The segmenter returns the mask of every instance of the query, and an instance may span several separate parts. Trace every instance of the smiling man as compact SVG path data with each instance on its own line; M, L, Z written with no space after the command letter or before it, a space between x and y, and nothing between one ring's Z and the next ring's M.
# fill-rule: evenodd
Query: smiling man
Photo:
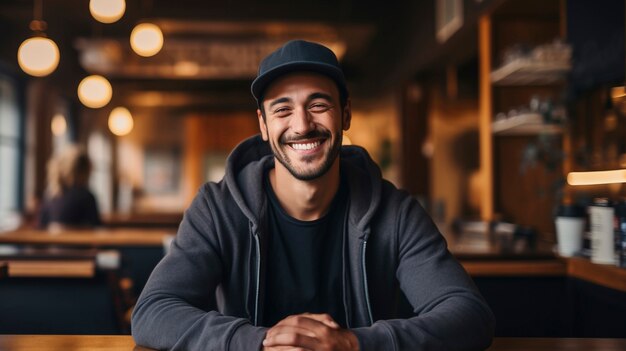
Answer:
M445 241L417 201L382 178L379 169L363 148L342 145L342 133L351 126L351 105L343 73L333 52L320 44L297 40L288 42L261 62L258 75L252 84L252 93L258 104L257 112L261 134L241 142L228 158L226 175L221 182L204 184L185 215L169 253L155 269L139 299L132 317L133 335L138 344L159 349L190 350L483 350L491 343L494 324L493 315L463 269L447 250Z

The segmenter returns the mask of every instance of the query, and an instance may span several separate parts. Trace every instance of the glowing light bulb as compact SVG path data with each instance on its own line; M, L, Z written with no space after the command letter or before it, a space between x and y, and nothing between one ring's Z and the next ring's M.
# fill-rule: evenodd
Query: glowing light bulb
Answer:
M134 122L132 116L130 112L127 108L121 107L115 107L111 112L109 116L108 123L109 128L112 133L118 136L123 136L129 134L132 130L134 126Z
M149 57L158 53L161 49L163 45L163 35L159 27L150 23L143 23L136 26L131 33L130 41L132 49L140 56Z
M106 78L98 75L93 75L85 78L81 81L78 87L78 96L80 101L86 106L92 108L99 108L108 104L112 96L112 89L111 85Z
M34 37L26 40L21 44L18 50L18 61L19 65L23 71L30 75L38 77L46 76L53 72L57 68L60 58L59 50L55 42L47 38L41 37Z
M126 6L125 0L90 0L89 7L90 12L93 17L98 21L102 23L113 23L117 21L124 15Z

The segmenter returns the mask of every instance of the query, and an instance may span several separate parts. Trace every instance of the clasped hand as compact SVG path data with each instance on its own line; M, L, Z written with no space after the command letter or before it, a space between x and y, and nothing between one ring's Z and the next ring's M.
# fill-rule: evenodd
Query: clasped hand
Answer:
M314 314L306 313L287 317L268 330L263 345L263 351L295 351L299 350L304 351L358 351L358 341L355 335L350 331L346 329L341 329L339 325L327 314Z

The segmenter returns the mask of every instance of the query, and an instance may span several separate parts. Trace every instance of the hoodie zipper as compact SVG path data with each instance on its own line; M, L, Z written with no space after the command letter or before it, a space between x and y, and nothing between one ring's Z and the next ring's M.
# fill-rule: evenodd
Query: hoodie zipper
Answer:
M258 311L259 302L260 280L260 259L261 261L260 252L260 244L258 236L259 235L253 234L255 240L256 256L256 281L255 296L254 319L254 326L258 326Z
M363 279L363 285L366 303L367 310L370 324L370 326L374 323L373 320L369 297L368 286L366 266L366 251L367 241L368 240L364 239L362 244L362 248L361 253L362 251L361 259Z

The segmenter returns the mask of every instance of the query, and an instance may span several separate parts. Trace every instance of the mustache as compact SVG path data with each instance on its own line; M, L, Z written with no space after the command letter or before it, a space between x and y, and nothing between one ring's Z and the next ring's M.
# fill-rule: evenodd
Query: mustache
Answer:
M289 137L284 135L281 137L280 142L284 144L287 143L292 143L300 141L307 140L315 138L330 138L332 134L328 131L320 130L314 130L304 135L298 136L293 136Z

